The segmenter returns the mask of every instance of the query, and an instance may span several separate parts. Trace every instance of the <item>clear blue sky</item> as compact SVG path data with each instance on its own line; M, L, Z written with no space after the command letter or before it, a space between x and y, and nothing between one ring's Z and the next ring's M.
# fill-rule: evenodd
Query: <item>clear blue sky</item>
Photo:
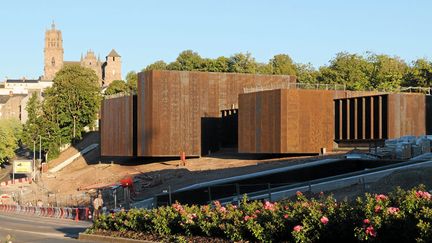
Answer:
M307 0L264 1L243 0L193 1L180 1L76 0L72 1L48 0L32 1L14 0L1 2L0 8L0 61L0 79L21 77L36 78L43 74L43 57L44 33L54 19L63 34L65 60L79 60L81 54L91 48L103 57L114 47L122 57L123 65L123 76L129 71L133 70L137 71L156 60L173 61L182 50L191 49L206 57L228 56L240 52L249 52L260 62L267 62L273 55L283 53L289 54L295 62L305 63L310 62L316 67L327 64L337 52L344 51L359 53L370 51L398 56L410 62L417 58L423 57L430 58L432 54L432 1L366 0L359 1L337 0L317 1Z

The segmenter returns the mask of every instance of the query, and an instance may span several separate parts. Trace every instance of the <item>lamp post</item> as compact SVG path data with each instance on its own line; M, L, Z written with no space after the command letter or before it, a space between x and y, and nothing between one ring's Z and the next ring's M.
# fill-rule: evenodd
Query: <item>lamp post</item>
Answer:
M36 174L36 168L35 163L36 157L35 152L36 154L35 149L36 149L35 146L35 139L33 142L33 180L35 180Z

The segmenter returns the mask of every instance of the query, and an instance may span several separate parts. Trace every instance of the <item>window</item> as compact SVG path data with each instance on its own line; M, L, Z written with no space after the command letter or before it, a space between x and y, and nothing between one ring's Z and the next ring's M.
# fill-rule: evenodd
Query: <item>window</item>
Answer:
M55 60L53 56L51 62L52 66L55 66Z

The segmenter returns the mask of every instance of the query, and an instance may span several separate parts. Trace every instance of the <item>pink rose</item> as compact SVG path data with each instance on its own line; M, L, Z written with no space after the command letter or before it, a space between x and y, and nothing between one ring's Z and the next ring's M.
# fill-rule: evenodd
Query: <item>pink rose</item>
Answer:
M376 237L376 232L373 227L374 226L369 226L366 228L366 232L365 230L366 234L367 234L373 237Z
M363 222L365 224L370 224L370 220L368 219L364 219Z
M299 232L301 231L303 227L300 225L296 225L293 229L294 231Z
M264 205L264 209L267 210L273 211L274 209L274 204L270 203L272 202L266 201Z
M283 218L284 217L286 219L288 219L289 215L288 214L284 214Z
M329 219L327 217L323 216L320 220L322 224L323 223L325 226L329 221Z
M304 194L300 191L297 191L296 194L298 196L302 196Z
M220 212L225 213L226 212L226 208L225 207L221 207L219 210Z
M256 215L257 214L261 213L261 211L257 209L258 210L255 210Z
M375 213L377 213L381 211L382 209L383 208L379 205L376 205L375 208Z
M388 199L388 197L382 194L377 195L375 197L377 202L378 201L384 201Z
M244 217L244 221L248 221L251 217L247 215Z
M388 213L391 214L395 214L399 212L400 211L399 208L395 207L389 207L387 210Z

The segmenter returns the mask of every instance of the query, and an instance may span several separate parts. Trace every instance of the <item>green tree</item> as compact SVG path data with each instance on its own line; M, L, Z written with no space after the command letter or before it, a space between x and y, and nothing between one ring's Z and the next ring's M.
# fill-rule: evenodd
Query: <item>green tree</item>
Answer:
M54 122L58 125L62 138L62 142L68 142L76 138L81 138L81 134L85 126L93 126L96 120L101 100L100 89L98 83L98 78L93 70L77 65L67 65L60 70L56 75L53 81L53 86L45 90L44 113L47 120Z
M186 50L182 52L181 52L177 58L175 62L171 63L167 66L167 69L171 70L188 71L199 70L201 69L203 64L203 60L200 55L196 52L194 52L191 50Z
M157 61L149 65L145 68L144 67L143 71L156 70L165 70L167 69L167 65L164 61L160 60L158 61Z
M105 95L111 95L119 93L129 93L129 88L127 84L122 80L115 80L111 82L111 83L107 88L105 92Z
M329 66L324 66L319 69L320 74L317 78L318 82L328 84L341 84L346 85L347 89L352 90L366 90L371 88L370 80L369 76L373 67L364 57L357 54L351 54L344 52L342 52L337 54L335 58L331 60Z
M412 67L409 69L404 78L403 85L407 86L411 86L428 87L432 86L432 63L426 59L422 58L415 61L414 60Z
M394 91L399 89L408 70L408 65L404 61L397 57L391 57L387 55L379 55L373 54L369 56L369 61L372 65L370 77L370 83L374 89L381 90L390 91Z
M275 55L271 60L270 58L269 65L271 66L272 72L273 74L282 75L296 75L296 69L291 58L288 55L284 54L278 54L280 55Z
M258 66L255 60L251 55L250 53L242 54L244 53L237 53L230 57L229 62L229 72L244 73L256 73L257 71L257 66Z
M313 67L311 63L303 64L299 64L295 64L295 65L297 76L297 82L300 83L309 83L311 84L318 83L317 77L319 76L319 71L318 71Z
M42 118L42 103L39 94L35 92L31 96L28 101L26 105L26 110L28 114L27 120L23 127L23 131L22 142L24 144L29 148L33 150L33 142L38 140L39 135L41 134Z
M0 164L8 161L15 156L15 151L19 146L19 138L22 131L22 128L19 120L15 119L9 119L5 120L0 120L0 141L1 139L0 148Z
M269 64L262 63L258 63L257 66L257 70L256 72L260 74L273 74L273 69L271 65Z
M129 91L129 92L133 93L137 93L137 89L138 77L136 72L135 71L131 71L127 73L126 78L126 83L128 87Z

